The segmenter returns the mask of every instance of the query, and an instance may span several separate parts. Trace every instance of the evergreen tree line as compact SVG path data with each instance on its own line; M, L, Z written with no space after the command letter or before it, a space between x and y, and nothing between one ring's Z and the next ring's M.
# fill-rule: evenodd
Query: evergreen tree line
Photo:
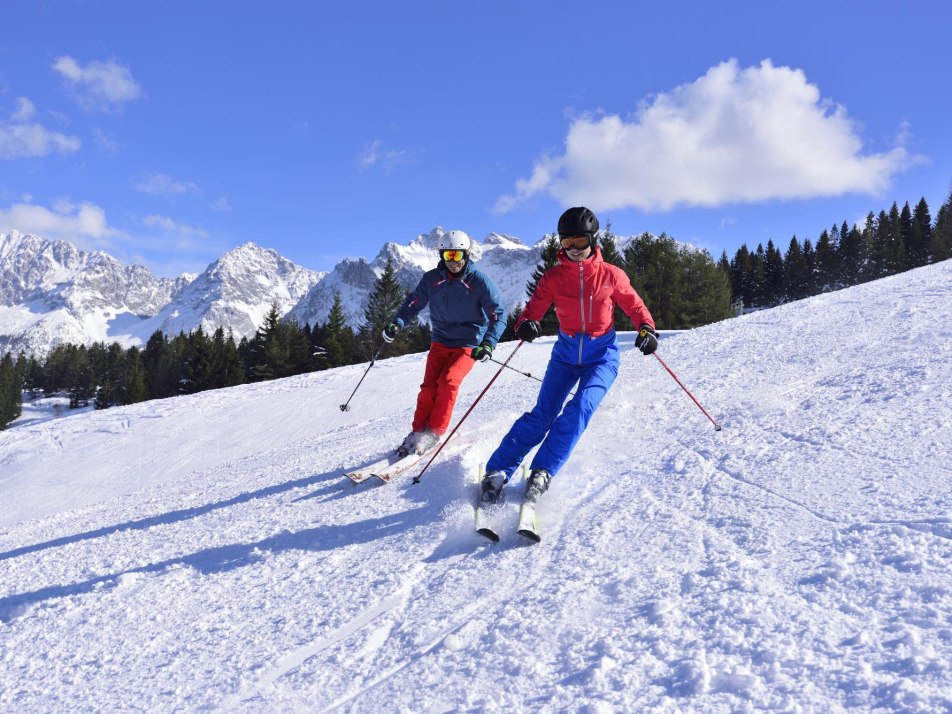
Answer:
M801 242L793 235L784 256L770 239L765 249L761 243L753 252L744 244L729 263L725 251L720 260L721 269L729 272L733 296L749 307L768 307L865 282L952 258L952 194L932 222L927 202L923 197L913 210L907 201L901 210L895 201L888 212L884 210L877 216L870 211L862 228L845 222L822 232L814 245L809 238Z
M394 315L407 294L396 280L393 264L389 261L382 276L377 280L365 312L365 323L356 330L347 325L340 295L336 295L326 323L313 327L282 318L276 305L272 305L256 335L238 341L221 327L209 335L202 328L172 336L156 331L142 348L97 342L89 346L68 344L58 345L42 360L20 354L15 362L9 353L0 360L0 430L21 414L23 390L31 396L68 394L71 408L92 404L99 409L248 383L269 380L428 349L430 342L430 326L417 323L402 331L393 345L383 345L380 336L384 326Z

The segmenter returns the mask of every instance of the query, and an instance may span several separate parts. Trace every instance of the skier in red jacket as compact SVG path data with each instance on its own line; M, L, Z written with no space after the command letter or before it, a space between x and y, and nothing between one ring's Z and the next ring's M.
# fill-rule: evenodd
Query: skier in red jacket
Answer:
M532 448L542 442L530 466L531 473L526 486L526 497L535 501L548 487L549 481L564 464L617 375L620 354L613 325L614 308L617 304L640 330L635 345L646 355L652 354L658 346L653 318L623 270L604 261L596 242L599 223L593 212L584 207L573 207L564 212L557 225L562 249L555 266L544 273L515 326L517 337L531 343L540 333L539 321L554 302L560 329L535 406L515 422L487 463L485 476L482 481L482 500L490 504L498 500L503 487ZM575 396L563 407L566 397L577 384Z

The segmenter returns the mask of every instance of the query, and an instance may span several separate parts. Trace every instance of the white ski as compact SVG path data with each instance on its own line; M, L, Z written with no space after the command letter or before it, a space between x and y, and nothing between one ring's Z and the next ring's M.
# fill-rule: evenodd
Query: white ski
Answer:
M541 542L541 538L538 527L537 506L536 501L524 497L520 509L517 532L535 543Z

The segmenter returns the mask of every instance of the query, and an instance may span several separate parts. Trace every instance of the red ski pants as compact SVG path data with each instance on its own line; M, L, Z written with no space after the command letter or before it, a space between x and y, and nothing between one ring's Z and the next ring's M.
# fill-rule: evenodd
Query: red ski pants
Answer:
M439 435L444 434L448 427L461 383L473 367L475 363L471 356L472 348L466 347L449 347L440 343L433 342L428 353L424 378L417 400L417 404L412 427L414 431L430 430Z

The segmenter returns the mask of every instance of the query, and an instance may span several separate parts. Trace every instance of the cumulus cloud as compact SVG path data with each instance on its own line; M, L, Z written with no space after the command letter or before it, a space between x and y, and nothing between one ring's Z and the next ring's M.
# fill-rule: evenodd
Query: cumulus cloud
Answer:
M566 205L586 205L597 211L635 207L647 211L665 211L680 206L719 206L724 204L839 195L852 192L882 194L895 174L917 160L900 143L885 153L865 152L856 124L842 107L822 98L818 87L809 83L801 70L775 66L769 61L742 70L734 59L714 67L697 80L646 100L629 121L616 115L578 118L570 127L562 154L540 156L529 178L517 179L514 193L498 198L494 211L504 214L537 194L548 194Z
M64 240L86 249L108 249L115 239L126 239L125 233L109 226L103 208L89 202L77 203L67 200L60 200L51 208L26 202L11 205L8 209L0 209L0 232L7 232L14 229L24 233L32 233L47 238Z
M179 181L165 174L158 173L138 177L133 182L133 187L137 190L152 195L164 196L185 194L188 193L199 193L199 189L197 185L191 182Z
M56 152L65 154L76 151L81 147L80 139L62 133L50 130L33 120L36 114L35 105L28 99L22 97L17 100L16 109L12 112L7 120L0 119L0 159L10 159L40 157Z
M89 111L109 111L113 108L143 96L141 88L128 68L114 61L103 62L93 61L83 66L70 56L66 55L57 58L51 67L65 79L70 89L82 108Z

